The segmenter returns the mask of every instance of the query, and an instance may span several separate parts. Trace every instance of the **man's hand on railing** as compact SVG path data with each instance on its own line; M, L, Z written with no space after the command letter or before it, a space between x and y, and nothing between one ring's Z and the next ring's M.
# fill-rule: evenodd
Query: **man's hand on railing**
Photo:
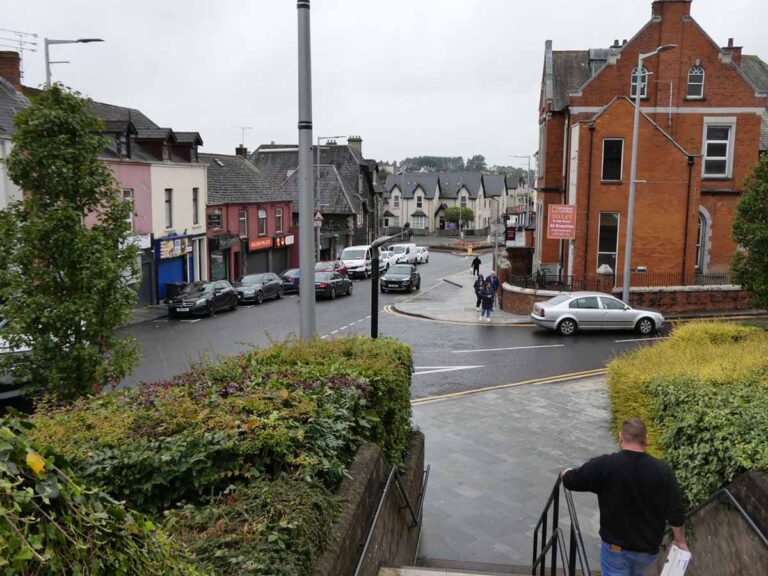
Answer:
M570 471L573 468L567 468L563 470L562 470L560 474L560 478L563 479L566 473Z

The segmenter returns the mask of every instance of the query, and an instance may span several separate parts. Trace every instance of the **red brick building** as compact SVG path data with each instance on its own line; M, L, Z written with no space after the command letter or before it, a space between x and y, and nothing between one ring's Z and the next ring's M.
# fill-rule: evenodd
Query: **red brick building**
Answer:
M608 48L577 51L552 51L552 42L547 40L539 111L540 131L538 188L539 192L539 236L535 257L537 267L547 273L569 275L576 280L593 277L601 264L609 264L620 286L624 260L635 90L640 89L641 98L632 259L633 285L642 285L643 279L666 278L666 284L686 284L702 281L703 275L721 275L724 283L736 247L731 238L731 226L747 175L768 143L768 65L756 56L742 55L742 49L730 42L721 48L691 16L691 0L659 0L652 3L652 17L632 39ZM550 203L576 205L576 238L568 241L547 239L547 214ZM668 44L677 46L645 60L643 70L637 71L638 55Z

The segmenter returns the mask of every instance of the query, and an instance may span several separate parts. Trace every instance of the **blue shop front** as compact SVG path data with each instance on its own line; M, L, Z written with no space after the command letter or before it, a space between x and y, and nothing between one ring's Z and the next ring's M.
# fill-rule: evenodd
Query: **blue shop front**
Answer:
M171 235L156 239L154 248L157 273L157 295L159 303L164 301L169 297L169 292L174 292L183 283L208 279L205 250L205 234L200 235Z

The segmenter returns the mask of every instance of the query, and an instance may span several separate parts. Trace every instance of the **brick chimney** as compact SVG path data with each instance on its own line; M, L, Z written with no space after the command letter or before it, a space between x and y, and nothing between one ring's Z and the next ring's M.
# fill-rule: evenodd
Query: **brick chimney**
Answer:
M359 136L350 136L347 140L348 146L356 150L359 155L362 156L362 138Z
M655 0L652 5L652 16L662 19L675 20L675 19L689 17L690 15L691 4L692 0Z
M731 55L731 59L737 66L741 66L742 56L742 46L734 46L734 39L729 37L727 46L722 48L723 51Z
M248 158L248 149L243 144L239 144L235 150L236 155L246 159Z
M13 85L18 91L22 90L20 74L20 57L18 53L14 51L0 51L0 77L2 77Z

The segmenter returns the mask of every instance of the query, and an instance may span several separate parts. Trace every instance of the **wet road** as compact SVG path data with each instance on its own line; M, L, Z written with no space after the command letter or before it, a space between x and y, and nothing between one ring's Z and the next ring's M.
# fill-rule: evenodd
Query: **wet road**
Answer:
M423 288L412 295L379 294L379 335L394 337L412 345L415 365L412 392L414 398L418 398L601 368L616 355L654 340L647 338L641 339L629 332L601 333L583 333L567 338L530 326L457 325L404 316L391 312L390 305L405 299L443 301L449 306L455 293L460 290L472 290L469 261L463 257L433 252L429 263L419 266ZM244 306L233 312L221 312L213 317L193 320L162 319L130 327L142 347L143 357L133 376L124 381L128 385L171 377L203 358L211 360L256 346L260 347L298 334L299 318L299 299L294 294L281 300L268 301L259 306ZM370 334L370 300L371 280L355 280L353 295L317 303L317 332L320 337L330 338ZM466 280L463 289L444 282L441 278L466 271Z

